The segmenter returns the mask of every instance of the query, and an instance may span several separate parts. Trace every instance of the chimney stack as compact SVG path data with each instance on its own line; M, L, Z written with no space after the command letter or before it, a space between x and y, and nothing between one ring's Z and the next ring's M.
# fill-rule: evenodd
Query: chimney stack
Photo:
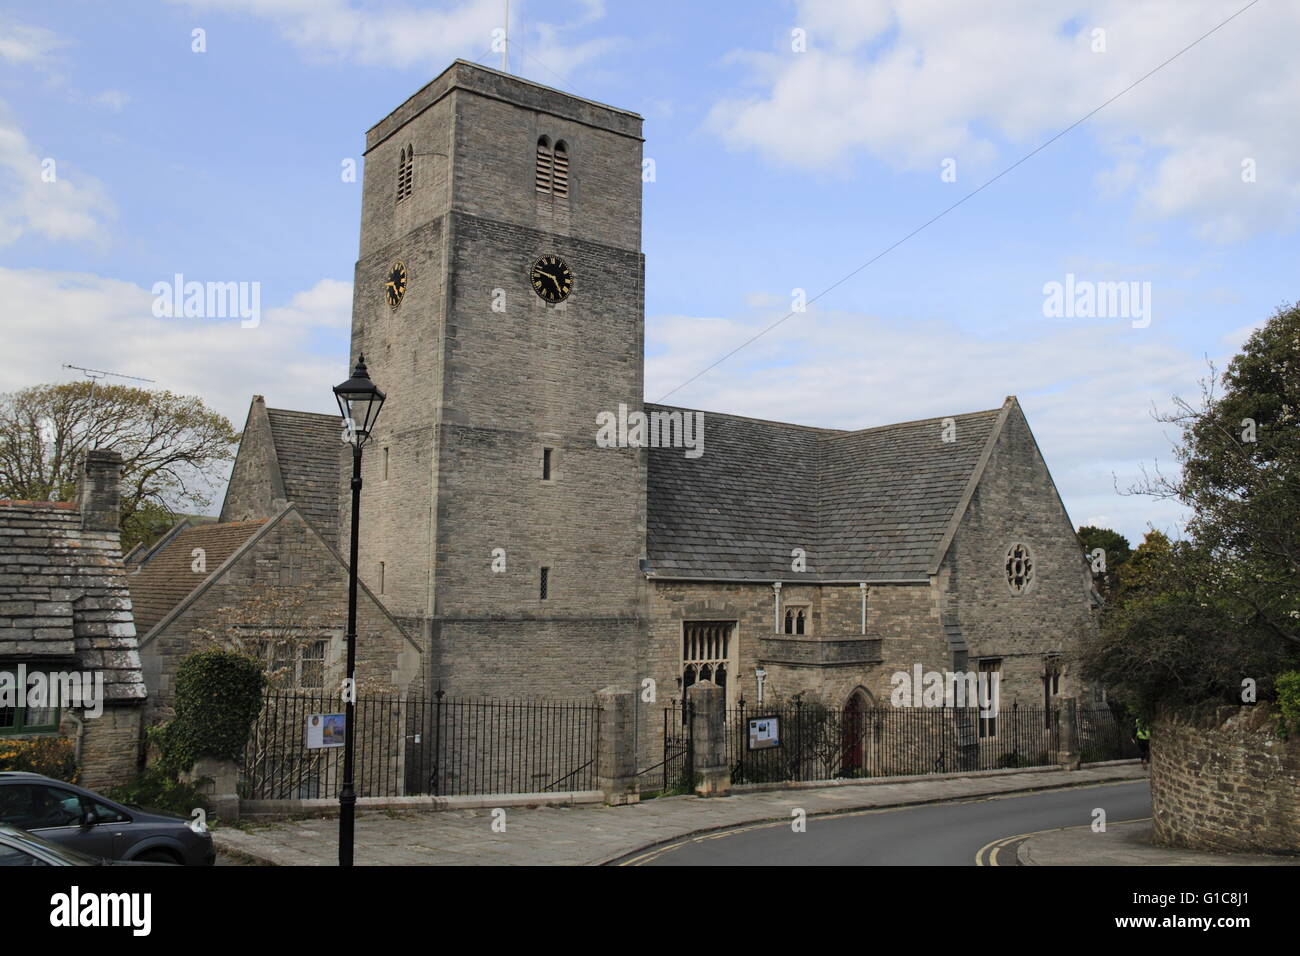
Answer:
M80 511L83 531L118 532L120 519L120 482L123 468L121 454L107 449L93 449L88 452L78 486L77 504Z

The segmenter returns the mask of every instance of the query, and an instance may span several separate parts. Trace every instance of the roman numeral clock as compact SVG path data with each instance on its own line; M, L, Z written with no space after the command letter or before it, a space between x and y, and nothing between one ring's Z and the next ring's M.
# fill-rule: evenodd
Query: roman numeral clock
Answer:
M534 263L530 271L530 279L534 292L545 301L552 303L561 302L570 295L574 282L574 275L565 261L558 256L548 255L540 258Z

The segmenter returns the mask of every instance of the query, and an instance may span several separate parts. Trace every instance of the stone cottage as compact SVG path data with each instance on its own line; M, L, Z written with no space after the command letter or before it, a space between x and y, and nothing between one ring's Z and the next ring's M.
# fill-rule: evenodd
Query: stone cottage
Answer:
M340 694L346 659L345 635L348 573L344 560L293 504L283 502L270 517L246 521L191 524L183 521L157 544L126 579L135 605L144 678L151 692L149 715L151 722L167 714L175 691L175 674L180 661L194 651L222 646L241 650L265 660L274 691L313 693L325 698ZM425 687L423 651L363 584L358 591L358 680L360 693L405 693Z
M102 448L88 453L74 503L0 500L0 673L0 687L7 673L12 690L18 674L24 674L30 686L36 675L62 686L62 706L31 707L32 697L16 700L16 706L0 706L0 740L62 736L73 741L82 785L97 789L125 782L136 772L146 691L120 545L119 516L121 456ZM68 693L73 681L80 687L81 697Z

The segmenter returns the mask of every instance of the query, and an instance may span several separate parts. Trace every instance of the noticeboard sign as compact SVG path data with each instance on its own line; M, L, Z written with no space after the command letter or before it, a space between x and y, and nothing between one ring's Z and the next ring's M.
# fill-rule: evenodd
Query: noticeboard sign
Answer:
M775 716L763 716L748 719L748 750L759 750L780 747L779 718Z
M305 745L307 749L322 749L345 746L346 732L346 714L311 714L306 716L305 731Z

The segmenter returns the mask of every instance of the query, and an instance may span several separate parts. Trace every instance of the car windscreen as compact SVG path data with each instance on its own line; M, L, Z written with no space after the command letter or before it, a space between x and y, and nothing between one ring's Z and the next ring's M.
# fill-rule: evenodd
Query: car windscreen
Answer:
M61 858L74 865L98 865L102 863L101 859L73 850L16 828L5 830L4 836L7 840L18 846L44 852Z

